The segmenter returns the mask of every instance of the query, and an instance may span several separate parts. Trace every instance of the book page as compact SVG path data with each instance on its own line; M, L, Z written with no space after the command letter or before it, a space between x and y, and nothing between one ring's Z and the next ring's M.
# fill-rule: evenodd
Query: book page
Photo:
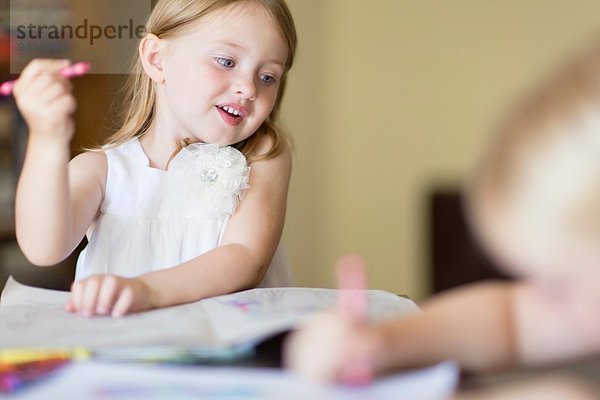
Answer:
M0 307L0 348L14 348L18 347L37 348L60 348L81 347L93 349L120 346L142 346L167 344L174 345L193 345L214 346L218 344L208 322L201 302L132 314L122 318L113 318L109 316L86 317L66 312L65 305L69 294L65 292L29 287L10 280L2 295L2 303Z
M243 399L330 400L370 399L387 400L407 399L416 400L436 400L451 399L458 381L458 367L452 363L445 363L380 379L368 386L356 388L337 386L323 386L306 381L284 370L268 369L153 366L151 365L84 362L72 364L51 378L28 389L15 399L24 398L29 400L74 399L130 400L135 399L153 400L164 399Z
M232 344L250 341L259 341L271 335L292 328L314 313L334 308L336 304L339 290L333 289L307 288L263 288L208 299L203 302L207 313L207 317L215 334L221 341ZM384 291L376 290L367 290L369 318L373 321L377 321L417 312L418 308L413 301Z

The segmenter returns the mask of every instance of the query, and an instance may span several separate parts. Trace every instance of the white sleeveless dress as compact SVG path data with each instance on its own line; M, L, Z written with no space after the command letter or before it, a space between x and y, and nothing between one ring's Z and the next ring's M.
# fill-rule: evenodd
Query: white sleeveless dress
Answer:
M78 258L75 280L95 274L113 274L126 277L132 277L148 272L172 267L196 257L219 246L230 218L248 186L249 169L242 153L232 147L207 144L193 144L181 150L171 161L167 171L152 168L139 140L136 138L123 145L105 150L108 166L105 194L97 223L87 234L89 242ZM279 245L268 271L259 287L292 286L291 273L283 249Z

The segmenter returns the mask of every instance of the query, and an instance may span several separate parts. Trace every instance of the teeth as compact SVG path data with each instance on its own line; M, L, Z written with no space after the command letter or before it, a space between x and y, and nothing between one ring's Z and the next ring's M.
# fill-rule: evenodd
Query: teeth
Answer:
M241 111L237 110L232 107L228 106L223 106L222 109L230 114L237 116L239 116L242 114Z

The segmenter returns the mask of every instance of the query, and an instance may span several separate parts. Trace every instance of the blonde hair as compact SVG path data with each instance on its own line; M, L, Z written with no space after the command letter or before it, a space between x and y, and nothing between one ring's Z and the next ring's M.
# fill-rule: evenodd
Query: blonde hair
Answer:
M297 37L293 18L284 0L159 0L147 20L146 29L160 38L175 37L180 31L204 17L216 11L231 5L244 3L260 6L266 11L288 46L288 58L286 64L286 72L292 67L297 44ZM106 145L110 147L119 145L144 134L150 126L156 113L156 94L153 83L145 73L140 59L136 54L133 59L130 74L124 86L122 122L121 128L107 139ZM289 144L288 139L277 124L279 108L285 91L287 73L281 78L277 101L271 113L255 133L245 140L233 146L239 150L251 161L265 160L278 156ZM270 147L267 152L257 153L264 137L269 139Z
M527 211L545 207L549 213L561 212L570 228L574 227L580 232L591 233L600 238L600 40L598 40L575 57L528 97L499 125L492 142L467 185L466 204L472 224L476 230L481 228L484 208L492 202L494 209L499 205L505 206L514 200L528 205Z

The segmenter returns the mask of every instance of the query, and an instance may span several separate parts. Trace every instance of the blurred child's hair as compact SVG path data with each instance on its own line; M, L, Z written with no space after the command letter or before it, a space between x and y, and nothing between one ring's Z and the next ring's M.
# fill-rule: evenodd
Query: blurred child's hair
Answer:
M586 48L547 81L508 116L498 128L490 147L477 167L467 188L467 205L471 220L476 230L481 228L482 220L491 205L493 213L500 207L520 207L534 221L533 213L543 219L551 215L560 219L561 228L576 228L578 233L593 234L594 238L600 238L600 40L596 40L592 45Z
M159 0L153 10L146 23L147 32L155 34L159 38L174 38L187 27L213 12L235 4L262 7L268 14L288 46L288 58L286 64L286 72L290 69L293 63L297 42L296 30L292 16L284 0ZM156 95L153 83L144 72L140 58L136 53L133 59L130 74L124 88L122 122L120 129L107 139L107 146L117 146L142 135L147 131L156 113ZM277 124L277 118L286 83L286 73L280 82L278 97L272 112L254 134L247 139L234 145L251 161L273 158L282 152L288 144L288 140ZM267 152L258 154L262 137L269 137L271 146Z

